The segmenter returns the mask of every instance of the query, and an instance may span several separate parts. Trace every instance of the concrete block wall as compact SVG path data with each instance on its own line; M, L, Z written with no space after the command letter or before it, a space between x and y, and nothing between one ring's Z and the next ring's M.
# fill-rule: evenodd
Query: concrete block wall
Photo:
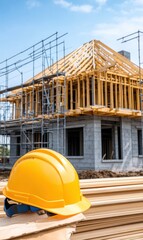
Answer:
M141 125L140 120L135 120L127 118L104 117L96 116L88 118L75 118L76 122L69 123L71 127L84 125L84 154L83 158L79 159L75 158L68 158L72 163L78 170L87 169L103 170L105 169L115 171L121 171L138 170L142 169L143 163L143 158L138 156L138 147L137 130ZM121 129L121 143L122 159L102 160L102 153L101 130L101 120L114 121L119 121Z
M63 128L61 128L57 135L56 123L51 126L52 131L49 135L49 141L50 143L49 148L53 149L59 152L67 157L71 162L77 170L91 169L96 170L101 170L105 169L115 171L122 171L137 170L142 169L143 165L143 156L138 156L138 141L137 130L141 128L141 122L139 119L119 118L112 117L94 116L81 116L79 117L75 117L67 118L66 128L72 128L83 127L84 151L83 156L76 156L71 157L64 154L64 149L66 149L66 135L63 134ZM113 125L115 121L120 122L121 130L121 139L122 159L118 159L104 160L102 158L102 152L101 129L101 120L108 121L113 121ZM11 153L10 164L14 164L16 158L12 156L16 156L16 140L17 142L16 136L11 137ZM26 148L21 148L21 155L26 154ZM57 137L59 134L59 141L57 141ZM57 149L57 144L58 146L59 149ZM25 142L25 139L22 140Z
M138 151L138 137L137 133L138 129L142 129L141 121L137 119L138 120L132 120L132 164L134 169L142 169L143 167L143 156L139 156Z
M70 122L70 118L67 122L67 128L72 128L83 127L84 148L84 152L83 156L73 157L69 156L65 156L69 159L76 169L81 169L79 170L88 169L93 169L95 168L95 164L94 139L94 116L86 116L88 117L84 117L72 118Z
M131 123L131 119L127 119L123 118L121 120L121 134L122 132L121 136L122 148L122 153L123 163L121 165L120 169L122 170L126 169L127 170L131 168L132 164L132 136Z
M102 156L100 156L101 150L100 148L99 159L96 155L95 160L95 169L98 170L103 170L105 169L115 171L123 171L138 170L142 169L142 161L141 157L138 156L138 147L137 130L141 125L140 120L136 120L125 118L121 118L121 145L122 155L122 159L104 160L102 160ZM106 118L101 117L101 120L115 120L115 119L116 118L110 118L106 117ZM119 120L120 119L116 119L117 120Z
M95 116L94 117L94 129L93 127L94 135L94 154L95 158L94 163L94 169L98 170L101 169L101 165L102 151L101 133L101 117Z

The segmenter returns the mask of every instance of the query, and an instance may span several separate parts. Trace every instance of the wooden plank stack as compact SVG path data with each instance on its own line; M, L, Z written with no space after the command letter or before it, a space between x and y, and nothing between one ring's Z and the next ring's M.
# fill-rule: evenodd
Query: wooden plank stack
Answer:
M3 189L7 182L5 181L1 181L0 184L0 218L5 216L5 214L3 210L4 202L4 197L2 193L2 189Z
M80 184L82 192L91 202L92 206L86 213L85 211L86 220L78 223L76 233L72 236L71 240L82 240L91 239L102 240L106 239L111 240L111 239L118 240L126 239L127 240L131 239L135 240L136 239L140 240L143 239L143 177L127 177L125 178L113 178L97 179L93 179L81 180Z
M94 240L92 239L100 240L139 240L143 239L143 177L129 177L123 178L114 178L94 179L80 180L80 184L81 190L84 196L88 198L91 202L91 208L84 213L86 219L82 221L77 224L76 232L72 235L71 240ZM1 194L0 203L0 216L4 215L2 208L3 202L3 197ZM2 194L1 190L5 184L1 182L0 185L0 193Z

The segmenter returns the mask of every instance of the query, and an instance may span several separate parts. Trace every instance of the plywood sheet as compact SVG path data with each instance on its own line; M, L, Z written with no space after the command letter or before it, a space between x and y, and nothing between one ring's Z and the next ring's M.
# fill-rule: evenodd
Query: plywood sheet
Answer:
M46 214L40 216L35 213L27 213L25 214L20 214L14 217L10 218L5 217L0 219L0 240L12 239L18 237L31 234L36 234L43 231L48 231L52 229L57 229L57 228L65 226L66 227L85 219L84 215L82 214L78 214L68 218L57 216L50 217L48 218ZM63 230L64 234L65 233L67 231ZM72 229L74 228L75 229L76 224ZM61 229L60 233L60 235L62 231Z

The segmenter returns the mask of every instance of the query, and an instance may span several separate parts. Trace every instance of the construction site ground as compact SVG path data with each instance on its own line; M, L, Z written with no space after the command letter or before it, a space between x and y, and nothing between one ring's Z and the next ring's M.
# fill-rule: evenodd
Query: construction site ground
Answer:
M82 171L78 171L79 180L80 179L90 179L101 178L105 178L122 177L128 177L139 176L143 176L143 170L137 171L121 172L115 172L107 170L102 170L98 171L92 170L80 170ZM7 180L9 176L10 172L11 171L4 170L0 170L0 181Z

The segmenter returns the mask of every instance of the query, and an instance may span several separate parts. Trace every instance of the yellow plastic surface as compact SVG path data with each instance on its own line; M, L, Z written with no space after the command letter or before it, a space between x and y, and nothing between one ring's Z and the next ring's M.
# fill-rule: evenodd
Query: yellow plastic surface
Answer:
M14 165L11 171L7 186L3 190L3 194L7 197L18 202L38 207L45 210L58 214L63 215L71 215L76 214L82 212L86 210L90 207L90 202L84 197L82 195L80 191L79 181L77 173L73 166L65 157L58 153L52 150L46 149L36 149L26 154L18 160Z

